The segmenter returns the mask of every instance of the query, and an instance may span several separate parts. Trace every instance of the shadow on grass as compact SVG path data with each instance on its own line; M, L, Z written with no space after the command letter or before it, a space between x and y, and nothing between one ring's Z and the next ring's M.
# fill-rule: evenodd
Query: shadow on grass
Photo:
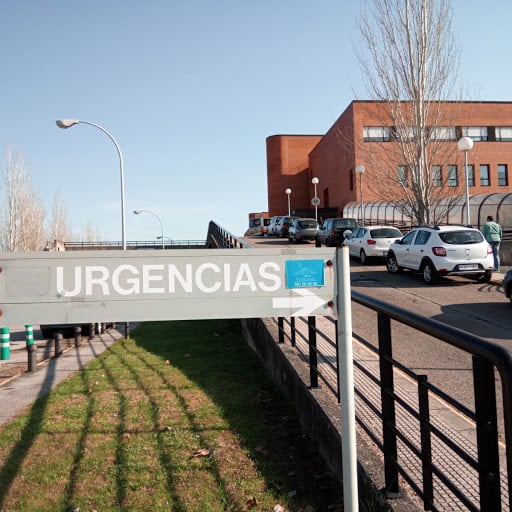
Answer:
M291 490L296 492L295 506L309 504L319 510L325 510L342 501L341 485L326 472L325 464L316 451L314 445L303 432L291 406L274 386L266 374L259 360L246 344L243 338L240 322L235 320L147 322L135 329L131 336L138 346L159 357L163 363L167 361L197 385L222 411L222 415L250 455L264 479L268 488L281 492ZM143 351L140 356L141 361L150 371L158 373L171 391L181 401L181 407L191 427L200 436L200 431L178 390L169 385L162 370L163 366L155 367L154 360L145 360ZM214 463L211 469L217 485L228 492L219 472Z

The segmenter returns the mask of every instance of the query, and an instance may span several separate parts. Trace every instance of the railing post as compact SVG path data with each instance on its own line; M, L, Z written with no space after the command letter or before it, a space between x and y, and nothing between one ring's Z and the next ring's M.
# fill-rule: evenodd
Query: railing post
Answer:
M56 358L61 356L62 352L62 343L63 337L62 333L57 332L55 333L54 334L54 355Z
M31 324L26 324L25 327L26 341L27 359L27 367L29 372L34 372L36 368L37 364L37 346L34 344L33 327Z
M10 357L10 331L8 327L0 327L0 360L8 360Z
M74 329L74 336L75 348L77 348L81 346L81 327L79 326L75 326Z
M428 388L427 383L428 379L427 375L418 375L418 401L420 428L421 444L422 475L423 487L423 494L424 510L432 510L434 499L433 482L432 459L430 420L429 401Z
M283 342L284 344L284 318L282 317L278 317L278 343L282 344Z
M291 316L293 317L290 317L290 332L291 346L294 347L295 347L296 343L296 334L295 321L295 317Z
M488 361L473 355L473 376L474 388L477 437L478 466L480 493L480 511L485 512L501 512L499 457L496 402L496 393L494 377L494 365Z
M393 396L394 390L393 365L391 361L392 357L391 323L390 318L381 313L378 313L379 364L380 368L383 437L383 449L386 493L389 495L398 495L399 491L398 471L397 462L398 458L396 432L395 434L396 424L395 402Z
M317 351L316 328L316 317L311 315L308 319L308 337L309 355L310 377L310 385L313 389L318 387L318 362Z

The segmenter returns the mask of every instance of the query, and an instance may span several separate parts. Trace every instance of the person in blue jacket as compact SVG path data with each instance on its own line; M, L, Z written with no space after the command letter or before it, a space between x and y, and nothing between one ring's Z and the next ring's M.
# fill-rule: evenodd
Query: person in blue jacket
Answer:
M502 237L502 230L501 225L494 221L494 217L490 215L487 217L487 221L482 228L482 232L487 242L491 245L494 259L494 271L499 272L500 270L500 261L499 252L500 244Z

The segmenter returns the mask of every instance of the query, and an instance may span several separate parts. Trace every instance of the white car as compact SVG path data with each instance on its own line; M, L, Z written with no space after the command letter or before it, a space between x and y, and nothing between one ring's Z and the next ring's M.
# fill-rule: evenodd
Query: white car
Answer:
M367 262L369 258L383 258L387 257L388 252L390 245L398 239L402 238L403 234L397 227L379 225L373 226L360 227L356 229L344 240L343 245L348 246L350 256L358 257L363 265Z
M486 241L482 233L477 229L459 225L437 225L435 226L421 226L412 230L401 239L390 246L386 262L387 270L391 273L397 273L405 269L413 270L422 274L424 282L428 284L436 284L442 275L461 275L472 278L480 282L489 282L492 276L494 262L491 247Z

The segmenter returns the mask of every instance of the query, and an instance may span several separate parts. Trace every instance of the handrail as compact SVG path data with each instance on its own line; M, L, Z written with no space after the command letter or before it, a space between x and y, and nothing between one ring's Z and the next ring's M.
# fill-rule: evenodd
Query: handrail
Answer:
M380 389L380 402L373 404L369 398L367 387L355 388L359 399L381 422L381 430L375 431L365 414L355 419L384 454L384 471L388 496L399 493L399 473L423 500L426 510L440 510L435 503L436 488L434 478L447 488L459 505L468 510L499 511L506 502L512 511L512 353L503 347L451 326L352 290L352 301L377 312L378 348L354 333L354 338L375 354L379 361L380 373L372 374L355 359L354 364L367 380ZM394 359L392 347L391 319L419 331L425 333L473 356L473 375L475 402L473 411L428 381L426 375L418 375ZM314 368L310 368L310 387L317 387L319 379L324 383L338 374L323 362L321 352L312 357L315 352L328 349L333 354L333 348L326 343L322 349L317 342L320 327L311 328L311 319L305 319L292 317L289 322L282 318L277 318L280 343L288 338L296 348ZM452 438L437 427L437 418L429 413L429 394L447 403L462 416L475 423L477 455L467 450L457 437ZM432 445L434 441L449 450L478 476L477 492L480 508L460 489L459 482L448 474L434 459ZM502 385L504 434L506 445L506 470L509 493L505 496L500 488L497 415L494 369L500 373ZM395 390L394 369L405 372L410 380L417 382L418 404L413 406ZM417 480L418 475L410 471L399 452L398 442L421 460L420 484ZM403 415L399 418L396 410L406 411L416 427L416 434L410 434L416 441L409 439L410 424L403 430ZM328 389L338 398L339 390L327 385Z

